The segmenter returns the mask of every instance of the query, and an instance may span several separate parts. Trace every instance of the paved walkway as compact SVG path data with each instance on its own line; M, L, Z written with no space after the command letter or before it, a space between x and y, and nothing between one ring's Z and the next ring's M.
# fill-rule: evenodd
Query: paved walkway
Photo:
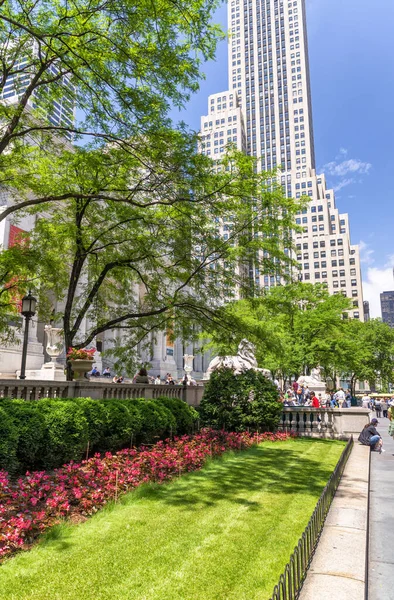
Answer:
M369 551L368 600L394 600L394 440L387 435L389 419L381 417L377 428L384 441L385 453L380 454L373 452L371 456L370 499L370 510L369 514L370 522Z
M369 460L370 448L360 445L355 439L355 443L327 517L323 531L303 587L300 596L300 600L364 600L365 594L365 578L368 496ZM380 600L394 600L389 596L382 596Z

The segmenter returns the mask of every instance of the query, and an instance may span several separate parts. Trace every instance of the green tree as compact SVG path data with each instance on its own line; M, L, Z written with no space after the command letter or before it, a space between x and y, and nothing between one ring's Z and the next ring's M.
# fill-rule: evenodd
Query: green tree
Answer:
M201 64L214 56L217 41L223 35L211 19L218 3L210 0L125 0L121 2L110 0L74 0L70 3L59 0L0 0L0 93L11 79L19 93L17 102L10 103L6 100L0 101L0 185L12 196L12 201L0 216L0 220L22 208L78 198L78 187L60 185L70 168L75 180L77 166L82 179L88 165L91 180L95 170L105 171L108 165L106 153L109 144L118 149L119 169L125 157L134 157L142 171L150 165L138 151L135 140L145 139L146 146L160 135L160 129L169 126L168 114L170 107L183 107L191 93L197 90L202 75ZM63 120L61 127L53 123L54 103L63 102L76 111L75 123ZM98 202L114 191L107 188L105 177L96 180L86 196ZM126 185L117 190L120 201L127 202L136 189L134 181L132 190ZM72 149L69 140L73 139L82 147ZM58 178L61 167L64 175Z
M213 323L222 328L229 325L223 317L223 303L236 288L241 295L249 293L248 267L252 259L262 272L275 268L276 273L283 273L289 260L286 251L291 246L290 232L298 205L294 200L285 198L280 189L266 190L267 173L257 174L254 159L232 149L223 158L219 169L213 169L209 159L196 153L190 138L178 132L168 132L155 145L144 149L145 155L156 168L144 174L144 187L132 202L124 203L109 198L98 203L84 196L91 183L89 167L84 178L79 180L79 197L65 204L53 206L50 214L37 217L35 229L30 233L30 247L39 258L36 265L36 276L40 283L44 309L50 314L53 308L47 298L55 298L62 307L57 316L63 323L66 346L84 347L106 331L123 332L122 344L128 353L152 331L170 329L187 337L192 336L193 323L206 324ZM137 181L141 176L139 166L130 159L124 173L110 170L104 173L98 170L96 176L116 181L126 177ZM226 241L220 232L224 222L229 222L230 233ZM108 162L117 150L108 149Z
M324 286L318 284L314 285L299 282L272 288L261 297L235 302L226 307L227 319L233 324L231 335L227 335L222 329L212 328L205 334L211 336L213 345L218 349L220 354L234 353L241 338L246 337L256 345L256 355L260 367L269 368L275 377L280 377L285 382L292 377L297 377L319 364L323 367L326 375L332 374L336 360L336 346L339 342L343 333L343 313L350 307L349 300L341 295L330 296Z
M354 320L350 320L344 324L344 333L338 345L336 354L338 371L350 379L351 391L354 395L356 382L367 380L372 386L378 382L388 391L389 384L394 383L393 359L394 355L394 330L377 318L364 323Z

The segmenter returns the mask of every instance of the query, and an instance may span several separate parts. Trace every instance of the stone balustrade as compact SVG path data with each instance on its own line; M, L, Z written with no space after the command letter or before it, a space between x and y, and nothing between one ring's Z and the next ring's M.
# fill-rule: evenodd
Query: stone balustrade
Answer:
M369 419L370 410L356 407L348 408L320 409L303 406L298 406L294 407L284 407L279 428L279 430L287 432L293 432L299 435L304 436L326 438L347 439L352 435L357 437Z
M120 383L83 381L60 382L29 380L2 380L0 382L0 398L19 398L27 400L37 400L44 397L55 398L89 397L95 399L112 399L143 398L152 399L163 396L182 399L190 405L199 406L203 393L203 386L189 386L185 387L177 385L153 385Z

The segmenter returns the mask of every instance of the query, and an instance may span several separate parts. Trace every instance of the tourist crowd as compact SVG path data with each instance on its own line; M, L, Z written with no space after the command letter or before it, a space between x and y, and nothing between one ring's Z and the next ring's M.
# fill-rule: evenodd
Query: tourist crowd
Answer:
M354 404L355 403L349 391L344 391L341 387L336 392L327 390L323 393L309 389L308 385L302 386L295 381L284 393L281 393L280 398L284 406L310 406L314 408L346 408L352 406L352 399Z

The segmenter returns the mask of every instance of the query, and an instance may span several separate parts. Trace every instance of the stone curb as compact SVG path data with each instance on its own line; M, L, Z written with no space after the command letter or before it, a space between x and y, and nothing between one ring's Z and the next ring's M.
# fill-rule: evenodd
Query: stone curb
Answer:
M367 546L370 451L369 447L360 445L356 439L354 445L327 517L322 534L299 597L302 600L365 600Z

